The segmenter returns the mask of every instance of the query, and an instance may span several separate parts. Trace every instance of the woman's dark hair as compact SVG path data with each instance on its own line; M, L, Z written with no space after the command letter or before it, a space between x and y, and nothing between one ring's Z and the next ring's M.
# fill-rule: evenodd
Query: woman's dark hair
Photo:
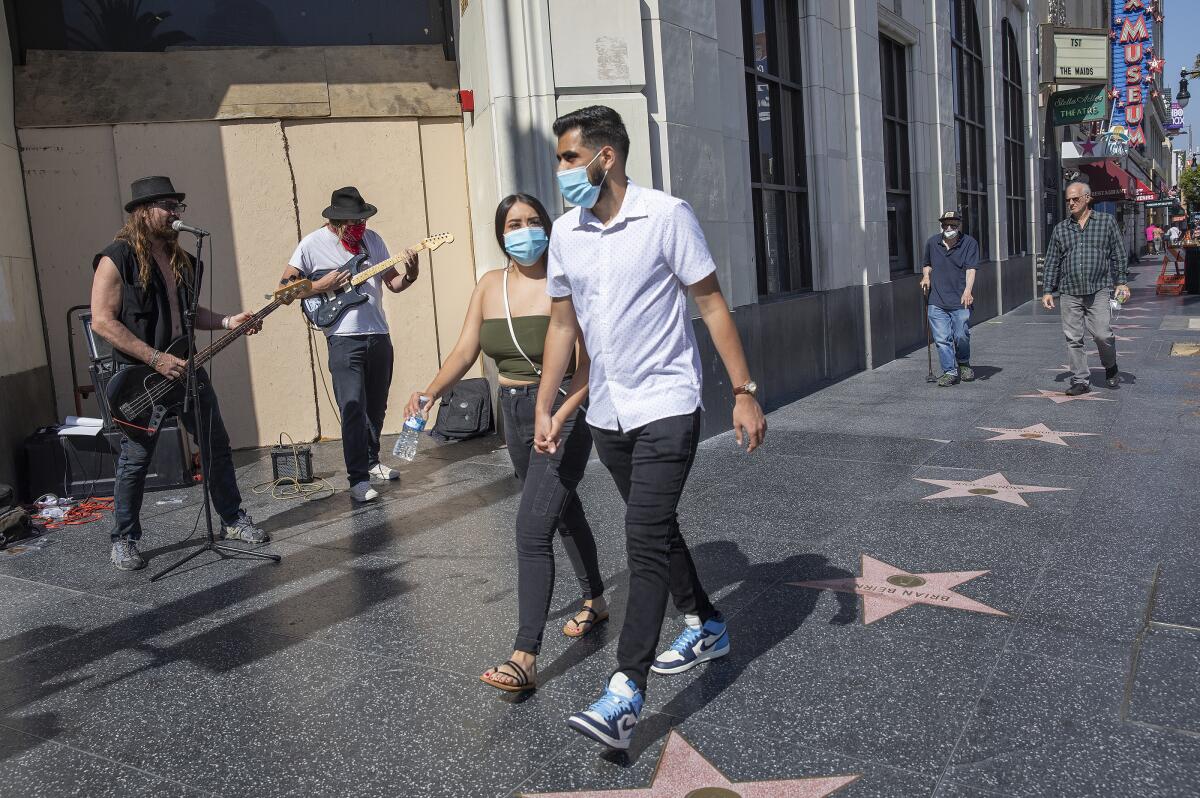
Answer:
M533 208L543 222L543 228L547 236L550 235L552 223L551 218L542 203L534 196L523 193L514 193L501 200L497 207L495 215L495 233L498 245L502 252L506 252L504 245L505 223L509 212L514 205L520 203L528 205Z

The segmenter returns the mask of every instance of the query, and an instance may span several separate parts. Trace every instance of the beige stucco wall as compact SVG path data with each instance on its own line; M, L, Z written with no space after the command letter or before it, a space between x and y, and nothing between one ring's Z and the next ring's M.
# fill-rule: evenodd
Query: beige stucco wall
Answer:
M188 220L212 232L202 302L223 313L264 306L300 236L318 227L331 190L352 183L381 211L371 222L396 253L434 232L451 231L460 239L433 254L422 254L422 279L402 295L384 294L397 357L386 432L398 431L407 394L424 386L440 365L439 353L451 348L474 284L460 121L375 118L300 122L273 120L185 122L22 130L20 136L42 279L47 320L65 319L66 308L89 301L92 255L108 243L121 224L131 181L147 174L168 174L187 196ZM235 343L210 366L235 448L269 444L284 430L298 440L314 438L319 431L328 438L341 435L318 375L316 390L306 331L297 308L283 308L269 317L261 334ZM60 413L73 412L65 323L49 325ZM323 335L318 335L316 352L323 368L326 355ZM96 412L90 399L84 410Z
M0 14L0 377L44 367L47 363L38 303L31 244L16 133L13 124L13 77L11 53L5 20Z

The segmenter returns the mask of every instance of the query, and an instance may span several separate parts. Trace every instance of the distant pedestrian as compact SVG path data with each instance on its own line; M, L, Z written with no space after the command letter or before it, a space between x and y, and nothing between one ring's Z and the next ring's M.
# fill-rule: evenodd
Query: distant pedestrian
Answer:
M1084 348L1085 327L1095 341L1105 373L1105 385L1116 390L1120 382L1108 295L1115 282L1115 297L1122 303L1129 297L1127 262L1120 232L1113 215L1090 209L1091 191L1087 183L1075 182L1067 187L1066 202L1072 218L1060 221L1053 230L1045 257L1043 306L1050 311L1055 307L1054 292L1060 292L1062 325L1068 348L1071 384L1066 391L1067 396L1077 396L1089 391L1090 373Z
M1156 229L1152 222L1145 227L1146 250L1146 254L1154 254L1155 232Z
M1164 250L1164 232L1162 228L1156 225L1154 226L1154 240L1155 254L1163 254Z
M1173 223L1168 230L1168 237L1171 247L1177 247L1182 237L1182 232L1178 226Z
M921 288L929 297L927 309L928 319L937 348L941 373L937 383L939 387L947 387L976 379L970 364L970 339L969 318L973 302L973 289L980 248L973 237L961 233L962 220L959 212L951 210L939 217L943 232L930 238L926 245Z

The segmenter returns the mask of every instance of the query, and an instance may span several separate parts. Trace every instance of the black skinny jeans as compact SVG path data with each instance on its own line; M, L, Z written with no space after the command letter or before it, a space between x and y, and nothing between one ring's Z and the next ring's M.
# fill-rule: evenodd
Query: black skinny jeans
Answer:
M200 387L199 391L200 429L198 434L191 408L180 416L180 422L198 444L202 454L204 471L207 476L212 502L217 514L224 523L233 524L238 518L242 500L236 481L229 440L221 415L216 396L209 382L207 373L201 368L199 375ZM116 469L114 491L114 525L110 533L113 541L123 538L136 541L142 537L140 517L146 479L158 439L157 435L144 445L122 434L121 451Z
M388 334L328 335L329 367L341 419L343 452L350 485L369 481L369 470L379 463L380 436L385 414L393 367L393 348Z
M559 533L585 599L598 598L604 591L593 534L575 489L582 477L592 448L592 438L582 409L564 425L560 445L554 455L542 454L533 449L535 412L538 389L537 384L519 387L499 387L499 397L504 419L507 448L514 467L523 485L516 526L516 543L518 558L518 588L519 626L514 649L535 655L539 653L551 601L555 577L553 538L555 531ZM556 411L561 405L564 397L558 395L554 407Z
M700 410L692 414L664 418L629 431L614 431L591 428L599 457L613 477L626 506L625 522L630 580L627 608L617 650L618 670L628 676L644 693L649 669L655 656L669 592L679 612L698 615L703 623L717 614L698 578L693 561L679 529L677 507L699 444Z

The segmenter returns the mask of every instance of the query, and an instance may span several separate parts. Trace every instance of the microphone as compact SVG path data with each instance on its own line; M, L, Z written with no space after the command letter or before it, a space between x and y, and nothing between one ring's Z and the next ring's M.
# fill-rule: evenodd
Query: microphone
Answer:
M210 235L209 232L203 229L189 225L178 219L171 223L172 229L178 232L185 232L190 233L198 237L206 237Z

